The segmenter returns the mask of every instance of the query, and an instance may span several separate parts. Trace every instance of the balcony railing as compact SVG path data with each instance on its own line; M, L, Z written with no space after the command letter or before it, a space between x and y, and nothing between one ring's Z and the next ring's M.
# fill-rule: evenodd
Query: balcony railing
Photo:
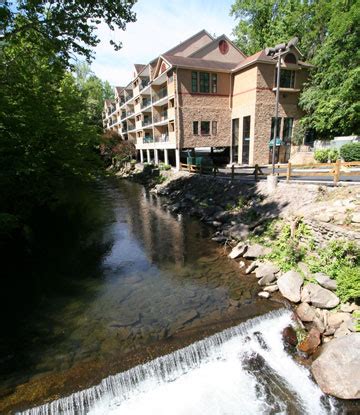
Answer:
M143 100L143 102L141 104L141 109L145 108L151 105L151 100L149 99L147 100Z
M166 133L162 134L161 135L156 137L155 140L157 142L168 142L169 140L169 135Z
M142 121L142 126L144 127L152 124L152 120L150 119L146 119Z
M131 131L135 129L135 125L129 125L128 127L128 131Z
M131 110L126 112L127 116L130 116L134 114L134 110Z
M126 102L132 98L133 98L133 93L128 93L130 94L127 94L125 98L125 102Z
M127 118L126 117L126 112L122 112L121 115L121 119Z
M146 136L144 137L143 138L143 143L152 143L154 142L154 138L151 136Z
M153 97L153 103L154 103L162 99L168 95L168 93L167 88L164 88L159 91L159 92L154 94Z

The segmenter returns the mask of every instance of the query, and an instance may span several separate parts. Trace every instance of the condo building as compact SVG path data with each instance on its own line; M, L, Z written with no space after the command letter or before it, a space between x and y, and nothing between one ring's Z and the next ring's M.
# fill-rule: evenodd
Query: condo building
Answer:
M126 87L115 87L115 100L106 100L103 115L103 129L117 132L123 140L132 140L135 144L141 162L163 162L179 168L180 160L188 154L207 151L214 157L220 154L228 162L243 165L268 164L273 146L269 145L274 133L275 121L276 59L266 55L264 50L248 57L224 35L215 38L203 30L146 64L134 64L134 77ZM279 121L276 133L277 138L276 156L277 162L287 162L291 154L291 141L294 128L302 116L302 112L298 105L299 94L311 66L301 60L301 52L293 45L281 60L280 83Z

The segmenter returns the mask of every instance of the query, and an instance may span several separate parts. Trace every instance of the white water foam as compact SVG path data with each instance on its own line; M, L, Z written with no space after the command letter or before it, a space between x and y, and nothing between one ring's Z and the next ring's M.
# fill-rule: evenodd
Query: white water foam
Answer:
M24 415L84 414L99 415L107 414L114 415L213 415L300 414L323 415L337 412L330 399L327 407L323 405L324 396L316 384L311 380L308 370L296 363L283 348L281 332L291 321L291 312L284 310L280 310L255 318L168 355L114 376L107 377L98 385L45 405L25 411ZM266 362L265 366L258 371L250 369L243 363L255 356ZM260 381L264 373L266 383Z

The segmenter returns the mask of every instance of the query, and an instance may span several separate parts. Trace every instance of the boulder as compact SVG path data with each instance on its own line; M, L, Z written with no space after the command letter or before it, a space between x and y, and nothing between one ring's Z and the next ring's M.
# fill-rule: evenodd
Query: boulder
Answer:
M265 291L271 293L278 291L279 289L277 284L272 285L268 286L267 286L262 289Z
M239 243L234 247L228 256L232 259L235 259L241 256L245 253L247 249L247 245L242 243Z
M352 223L360 223L360 212L356 212L352 214L351 219Z
M329 328L333 328L335 329L339 328L342 323L351 319L351 315L347 313L341 312L337 312L335 313L329 313L327 321L327 324Z
M297 272L293 271L289 271L281 276L277 281L278 286L281 293L284 297L293 302L300 302L300 290L303 283L303 277Z
M250 233L249 226L245 224L238 224L233 226L228 230L228 232L229 236L234 239L237 240L241 241L247 239Z
M245 258L257 258L261 256L267 255L267 254L271 253L271 248L265 247L261 245L257 244L253 245L250 245L247 250L247 251L244 255Z
M324 393L332 395L341 399L360 399L360 333L353 333L336 339L326 344L322 353L312 364L311 369L313 375L316 381Z
M309 303L316 307L330 309L336 307L340 301L338 297L331 291L324 288L319 285L312 283L310 283L303 287L301 294L301 301Z
M257 261L252 262L250 265L249 265L245 271L246 274L250 274L251 273L257 268L259 264L258 265Z
M283 341L288 344L292 346L296 346L298 342L296 333L293 327L292 326L288 326L286 327L285 327L282 333Z
M300 270L304 275L306 277L310 277L311 275L311 273L308 267L305 263L301 262L300 263L299 261L298 266Z
M347 322L343 322L338 329L336 329L334 334L334 338L339 338L347 335L350 334L350 331L347 325Z
M258 296L262 298L266 298L266 299L270 297L270 296L269 292L263 291L262 291L258 293Z
M264 286L271 285L276 279L276 278L275 274L269 274L267 275L266 275L260 279L259 279L258 283L260 286Z
M274 277L273 281L276 279L275 274L276 274L280 271L279 267L273 264L269 263L261 263L258 267L255 272L256 278L260 279L260 278L273 276Z
M322 319L318 317L315 317L313 321L313 325L320 333L324 333L326 328L326 327Z
M347 313L352 313L353 311L360 310L360 306L359 306L354 303L345 303L340 305L340 310Z
M314 353L317 348L320 344L321 343L320 334L319 330L317 328L313 327L309 332L305 339L300 343L299 342L298 348L299 350L306 353L310 355Z
M301 321L306 322L312 322L316 317L315 310L309 304L305 303L302 303L297 307L296 312L297 316L299 317Z
M220 243L225 243L227 241L227 237L226 237L222 235L218 235L220 236L216 236L211 239L214 241Z
M321 286L327 289L334 291L336 291L337 287L337 284L335 280L330 278L330 277L322 273L315 273L313 277Z

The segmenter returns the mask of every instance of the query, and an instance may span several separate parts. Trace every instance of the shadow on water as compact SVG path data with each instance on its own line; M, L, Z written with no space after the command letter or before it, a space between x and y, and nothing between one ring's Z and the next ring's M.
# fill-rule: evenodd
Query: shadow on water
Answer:
M51 212L39 210L33 221L32 248L23 261L12 257L3 283L1 313L4 318L0 347L1 370L0 385L0 412L43 401L96 383L103 377L157 355L166 353L230 325L278 307L274 304L257 299L257 282L241 275L237 264L227 258L223 249L209 239L209 230L199 223L181 215L173 215L161 207L158 199L147 193L142 186L129 182L109 179L90 189L79 187L69 190L62 206Z

